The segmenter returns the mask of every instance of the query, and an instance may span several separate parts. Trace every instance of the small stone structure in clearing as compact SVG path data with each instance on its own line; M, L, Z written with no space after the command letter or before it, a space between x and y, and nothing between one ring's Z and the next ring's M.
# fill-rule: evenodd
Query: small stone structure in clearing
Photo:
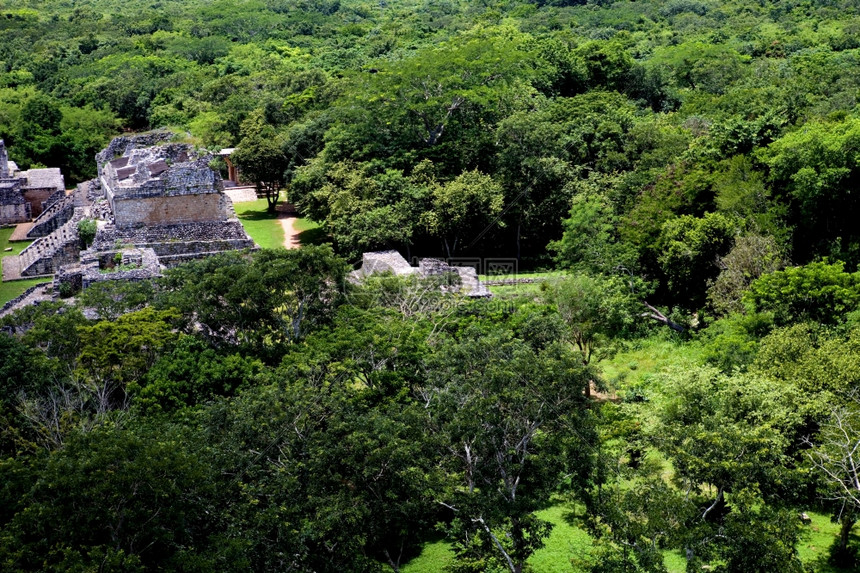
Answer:
M3 279L56 275L54 280L56 293L64 283L67 293L103 280L140 280L158 275L163 267L229 250L257 248L236 217L231 200L224 192L220 175L209 167L211 155L197 152L190 144L170 143L170 132L154 132L135 136L116 138L96 156L99 178L80 184L75 191L52 204L35 220L27 236L37 239L16 257L5 257L3 267ZM90 248L81 252L77 224L84 219L96 220L97 230Z
M396 249L387 251L367 252L363 254L361 267L351 273L350 279L357 282L372 274L389 272L397 276L414 276L418 278L443 277L447 275L455 275L458 280L450 286L466 296L476 298L487 298L492 296L487 288L478 278L475 268L471 267L451 266L443 260L430 258L420 259L418 267L413 267Z
M62 173L58 168L43 168L20 171L15 163L8 160L8 154L3 140L0 138L0 224L12 224L28 222L37 217L49 206L60 199L65 195L65 185Z

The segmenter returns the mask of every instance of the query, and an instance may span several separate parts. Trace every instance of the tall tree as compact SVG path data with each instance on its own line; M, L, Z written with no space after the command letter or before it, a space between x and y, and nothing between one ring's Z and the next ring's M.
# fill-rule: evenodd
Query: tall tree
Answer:
M244 178L255 182L258 194L263 194L266 198L269 212L274 212L280 197L280 193L286 183L286 170L288 166L288 160L281 143L273 127L265 122L262 111L258 110L249 116L242 125L242 139L232 157L241 171Z
M444 464L454 479L438 500L454 513L449 533L453 538L457 560L454 571L475 572L497 567L513 573L522 573L527 559L542 545L552 526L534 514L550 493L560 486L563 474L580 478L589 475L591 428L583 395L590 375L577 356L556 343L539 352L497 330L482 332L474 326L461 339L443 342L429 362L429 383L419 394L427 406L431 430L440 436Z

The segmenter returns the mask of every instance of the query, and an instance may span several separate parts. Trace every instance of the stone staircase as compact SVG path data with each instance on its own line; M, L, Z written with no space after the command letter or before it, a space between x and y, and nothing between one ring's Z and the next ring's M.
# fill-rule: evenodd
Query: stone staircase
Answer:
M79 242L77 230L77 223L83 216L82 210L74 213L68 221L48 235L37 239L23 250L17 257L6 257L3 261L3 281L25 278L47 276L52 275L60 265L75 261L79 252Z
M27 238L32 239L47 236L63 225L73 217L76 206L83 206L89 203L87 196L90 188L90 181L78 185L74 192L64 195L52 203L33 221L33 225L27 233Z

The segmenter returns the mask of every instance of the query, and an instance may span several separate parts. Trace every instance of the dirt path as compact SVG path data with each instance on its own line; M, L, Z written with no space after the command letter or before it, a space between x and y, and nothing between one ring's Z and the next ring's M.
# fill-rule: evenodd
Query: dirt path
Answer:
M291 249L298 248L300 245L298 238L299 231L295 229L294 224L296 217L293 215L287 215L283 213L279 213L279 219L284 231L284 248Z
M288 249L293 249L301 247L298 239L299 231L295 228L294 223L298 217L298 213L294 205L285 202L277 205L276 210L278 215L278 219L284 231L284 241L283 246Z

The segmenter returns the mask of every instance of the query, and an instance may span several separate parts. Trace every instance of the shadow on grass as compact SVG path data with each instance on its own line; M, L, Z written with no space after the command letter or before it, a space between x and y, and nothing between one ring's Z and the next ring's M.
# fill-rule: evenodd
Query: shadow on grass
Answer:
M327 235L321 227L315 227L317 228L310 229L300 232L297 236L298 240L301 245L321 245L330 241Z
M838 547L838 539L834 539L830 546L826 548L824 552L808 564L813 566L813 570L819 573L841 573L856 572L860 563L860 536L853 532L849 535L848 550L844 554L840 554Z
M277 219L278 215L277 212L271 212L266 209L261 210L250 210L239 213L237 213L237 217L241 220L256 221Z

